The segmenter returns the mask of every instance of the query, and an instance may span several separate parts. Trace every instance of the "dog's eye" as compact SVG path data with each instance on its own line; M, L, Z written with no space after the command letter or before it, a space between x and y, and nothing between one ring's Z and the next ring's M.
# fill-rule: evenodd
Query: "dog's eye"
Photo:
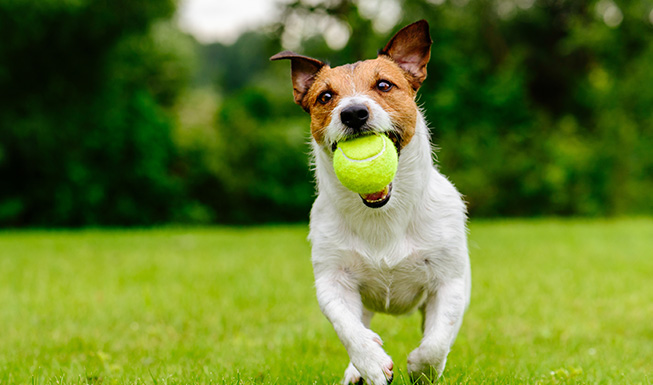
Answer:
M384 80L379 80L376 84L376 88L381 91L383 92L387 92L391 90L393 86L393 84L388 81Z
M323 104L323 105L328 103L333 97L333 94L329 91L324 91L319 95L317 99L319 103Z

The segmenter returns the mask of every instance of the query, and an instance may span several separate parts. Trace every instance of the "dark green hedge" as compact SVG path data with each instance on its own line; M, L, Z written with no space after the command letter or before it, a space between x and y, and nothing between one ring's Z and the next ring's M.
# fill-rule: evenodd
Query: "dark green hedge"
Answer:
M2 178L0 192L0 224L16 226L124 225L157 223L170 220L182 201L183 183L172 175L171 166L175 156L175 147L170 137L171 123L168 111L189 74L182 71L172 73L166 69L176 63L175 53L168 53L153 38L152 23L171 16L175 5L174 1L101 1L91 0L71 2L54 1L0 1L0 174Z

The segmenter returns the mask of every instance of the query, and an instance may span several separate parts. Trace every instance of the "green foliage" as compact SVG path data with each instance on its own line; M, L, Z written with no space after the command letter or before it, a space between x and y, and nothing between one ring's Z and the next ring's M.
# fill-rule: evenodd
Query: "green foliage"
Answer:
M0 0L0 180L0 225L19 226L135 225L167 222L234 223L305 220L314 195L309 156L309 116L293 103L288 65L268 63L268 58L289 43L298 51L338 65L373 57L399 27L422 18L429 20L434 41L428 77L418 99L431 125L440 167L465 194L472 216L619 215L653 212L653 113L653 24L650 20L651 3L593 0L576 2L496 0L377 0L293 1L284 3L278 23L242 35L235 44L199 46L169 23L176 1ZM333 29L350 34L345 46L334 50L326 42Z
M139 231L107 231L7 232L0 234L0 326L0 381L4 384L323 384L338 384L348 362L347 353L316 303L306 226L252 228L170 229ZM653 312L651 276L653 272L653 220L607 221L511 221L471 222L470 233L473 280L472 299L440 384L650 384L653 367L653 333L649 324ZM381 337L396 366L395 384L408 384L405 359L421 340L419 311L407 317L376 315L371 326Z
M199 84L210 83L216 86L218 91L225 94L230 94L236 92L251 83L253 79L265 71L269 65L268 57L264 54L274 51L276 47L269 37L263 34L255 32L247 32L240 36L237 42L232 45L224 45L219 43L198 47L199 55L205 59L196 74L196 80Z
M243 223L269 221L305 221L314 196L311 173L309 169L307 123L305 119L293 117L293 112L285 113L295 106L262 88L251 87L225 97L217 114L215 132L201 132L198 140L192 141L182 149L183 157L187 162L185 176L191 196L210 212L209 218L225 223Z
M170 172L175 151L170 137L171 121L168 110L188 76L187 61L163 39L170 34L164 25L151 26L156 20L170 16L174 8L174 1L122 1L109 3L101 1L53 2L13 1L0 1L0 35L4 36L0 49L0 173L4 182L0 191L0 224L19 226L28 224L46 226L58 225L145 224L168 220L180 204L183 188Z
M193 91L188 100L181 102L180 125L176 136L183 166L182 176L186 184L188 196L194 202L185 220L196 222L244 223L302 221L306 220L314 197L313 177L310 172L308 118L293 102L289 86L288 69L270 65L268 58L279 50L279 46L266 35L254 32L243 34L233 46L215 44L198 48L201 61L195 81L200 84L209 82L214 88L213 94L205 90ZM216 91L219 98L210 102ZM197 120L198 112L203 118Z
M224 215L234 215L236 220L305 220L314 195L309 167L305 120L285 118L284 111L290 107L285 102L268 93L264 89L248 88L241 92L233 95L224 103L218 117L218 131L222 139L222 150L217 155L222 157L224 164L219 174L224 184L226 197L232 202L236 202L237 210L220 210ZM236 211L232 214L227 212Z

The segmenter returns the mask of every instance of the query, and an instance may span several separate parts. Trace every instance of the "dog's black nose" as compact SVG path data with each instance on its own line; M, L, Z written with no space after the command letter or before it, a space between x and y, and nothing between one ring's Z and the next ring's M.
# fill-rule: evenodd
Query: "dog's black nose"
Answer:
M358 104L347 107L341 111L340 115L342 123L347 126L357 131L365 124L369 116L369 112L366 106L362 104Z

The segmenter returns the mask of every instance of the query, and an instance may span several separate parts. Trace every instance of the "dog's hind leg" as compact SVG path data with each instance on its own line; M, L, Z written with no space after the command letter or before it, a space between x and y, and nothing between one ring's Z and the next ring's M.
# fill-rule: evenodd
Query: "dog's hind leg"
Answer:
M367 327L372 316L366 313L356 284L345 269L314 265L314 271L316 279L316 289L318 302L322 311L332 324L338 336L349 354L351 364L345 373L352 376L343 380L348 382L355 379L354 368L369 385L385 385L393 380L393 361L385 352L382 347L382 342L379 336Z
M445 367L447 356L461 326L464 313L468 303L469 285L466 278L457 278L448 281L440 285L436 293L428 294L423 310L424 317L423 322L424 335L419 347L409 354L407 368L412 380L415 381L428 383L441 375Z

